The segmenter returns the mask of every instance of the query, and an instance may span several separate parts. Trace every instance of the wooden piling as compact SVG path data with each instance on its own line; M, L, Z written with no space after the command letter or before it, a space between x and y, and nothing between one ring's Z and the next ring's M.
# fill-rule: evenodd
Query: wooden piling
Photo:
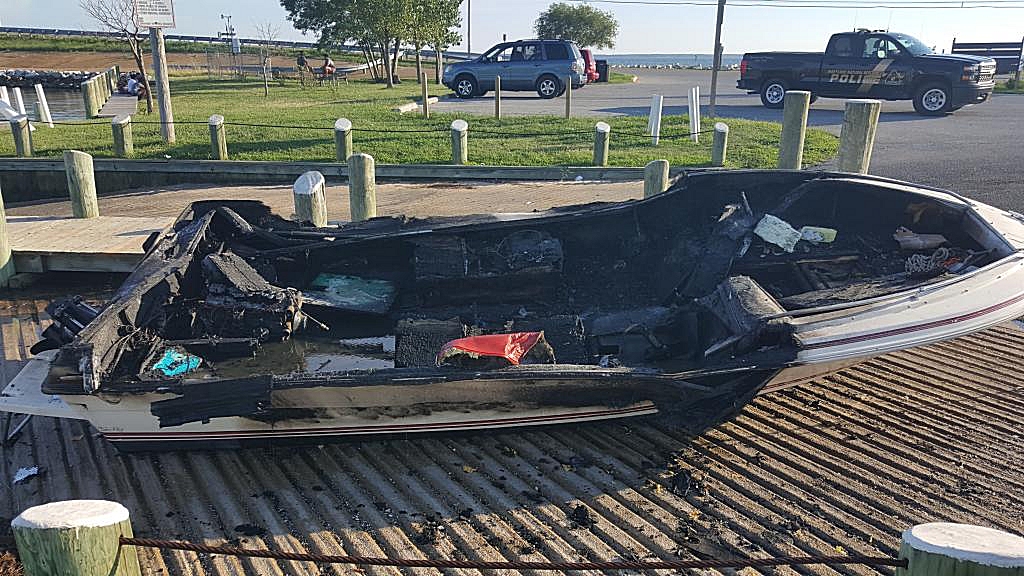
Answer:
M334 125L334 132L336 148L336 157L339 162L346 162L351 155L353 147L352 140L352 122L346 118L338 118Z
M648 198L661 193L667 190L669 181L669 161L662 159L652 161L647 164L644 169L644 198Z
M899 556L908 560L908 568L897 568L896 576L1021 576L1024 572L1024 540L1021 536L986 527L942 522L917 525L905 531L902 536Z
M33 155L31 132L28 116L24 115L19 115L9 120L14 141L16 156L21 157L32 157Z
M500 75L495 77L494 100L494 118L501 120L501 79Z
M74 150L66 150L63 155L73 215L76 218L91 218L99 216L92 155L83 152Z
M839 171L867 174L869 166L881 107L881 101L871 99L847 100L840 138L840 144L837 162L837 166Z
M318 228L327 226L326 185L324 175L318 171L309 171L302 174L293 184L293 197L296 219L300 222L308 222Z
M567 76L565 82L565 118L567 119L571 117L572 98L572 80L571 76Z
M211 154L213 159L218 160L228 160L228 154L225 129L223 116L215 114L209 117L209 128L211 143Z
M134 153L133 138L131 120L131 116L127 114L115 116L112 120L112 130L114 154L118 157L126 158L131 157Z
M593 166L608 166L610 135L611 126L604 122L598 122L595 127L595 131L593 157Z
M133 537L128 509L118 503L99 500L73 500L53 502L27 509L11 522L11 527L26 576L61 574L71 576L141 576L136 548L132 546L120 546L120 536Z
M350 207L351 221L356 222L376 217L375 172L375 162L372 156L362 153L351 155L348 160Z
M809 91L802 91L792 90L785 93L784 102L783 123L780 142L777 167L781 169L789 169L798 170L802 168L802 160L806 131L806 127L811 94Z
M38 101L36 101L33 106L34 115L37 121L41 123L45 121L45 112L44 114L42 103Z
M452 164L457 165L464 165L468 163L468 122L458 119L451 123Z
M85 110L87 118L95 118L99 110L99 105L96 100L96 94L93 88L93 83L91 79L81 82L80 86L83 97Z
M717 122L714 126L713 144L712 151L712 166L717 167L721 167L725 165L727 154L729 128L725 123Z
M16 272L12 255L6 223L5 208L1 190L0 190L0 287L7 287L11 278Z
M423 118L429 119L430 115L429 104L429 97L428 88L427 75L424 71L420 76L421 94Z

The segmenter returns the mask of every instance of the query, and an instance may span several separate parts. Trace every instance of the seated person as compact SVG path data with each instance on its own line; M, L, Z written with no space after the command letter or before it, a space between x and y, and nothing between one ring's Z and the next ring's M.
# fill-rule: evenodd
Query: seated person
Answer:
M322 71L324 76L328 76L333 75L336 70L335 64L328 54L324 54L324 62L322 67Z
M136 73L131 73L127 82L126 87L126 93L132 95L138 95L141 83L139 81Z

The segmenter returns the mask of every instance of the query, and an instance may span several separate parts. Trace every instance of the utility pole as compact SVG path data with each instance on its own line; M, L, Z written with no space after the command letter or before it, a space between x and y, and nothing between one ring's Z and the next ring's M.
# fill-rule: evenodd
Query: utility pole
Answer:
M471 0L467 0L467 57L471 59Z
M716 117L716 104L718 73L721 66L722 55L721 36L726 0L718 0L716 27L714 45L712 74L710 95L709 116L713 118Z
M176 143L169 86L163 28L175 28L175 20L172 0L133 0L133 8L135 21L138 26L148 28L151 47L152 60L156 78L158 105L161 123L161 135L164 142L168 144Z

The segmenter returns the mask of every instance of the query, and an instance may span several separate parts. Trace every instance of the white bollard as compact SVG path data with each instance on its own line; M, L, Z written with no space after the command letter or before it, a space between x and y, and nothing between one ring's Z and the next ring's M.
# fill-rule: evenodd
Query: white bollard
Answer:
M310 222L314 227L321 228L327 225L326 186L324 176L319 171L309 171L302 174L293 185L293 200L296 219L300 222Z
M20 87L14 87L13 90L15 96L16 106L17 110L19 111L19 115L27 115L24 103L22 92Z
M44 116L40 120L46 122L50 128L54 127L53 121L43 87L41 83L34 84L34 86L38 102L41 103L42 112Z
M6 86L0 86L0 101L10 105L10 99L8 89Z
M690 137L693 142L698 143L701 129L700 92L698 87L693 87L690 92L689 99Z
M660 133L662 120L663 104L663 95L653 95L651 105L649 121L649 132L652 137L652 146L658 146L660 139Z

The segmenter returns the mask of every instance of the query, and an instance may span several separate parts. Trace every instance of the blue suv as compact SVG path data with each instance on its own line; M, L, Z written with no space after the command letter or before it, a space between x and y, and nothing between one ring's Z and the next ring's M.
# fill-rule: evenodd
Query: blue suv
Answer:
M496 76L500 76L502 90L517 91L536 91L541 98L549 99L561 95L564 91L567 78L575 89L586 83L584 58L575 43L567 40L520 40L496 45L474 60L449 65L444 68L442 82L460 98L470 98L483 95L494 88Z

